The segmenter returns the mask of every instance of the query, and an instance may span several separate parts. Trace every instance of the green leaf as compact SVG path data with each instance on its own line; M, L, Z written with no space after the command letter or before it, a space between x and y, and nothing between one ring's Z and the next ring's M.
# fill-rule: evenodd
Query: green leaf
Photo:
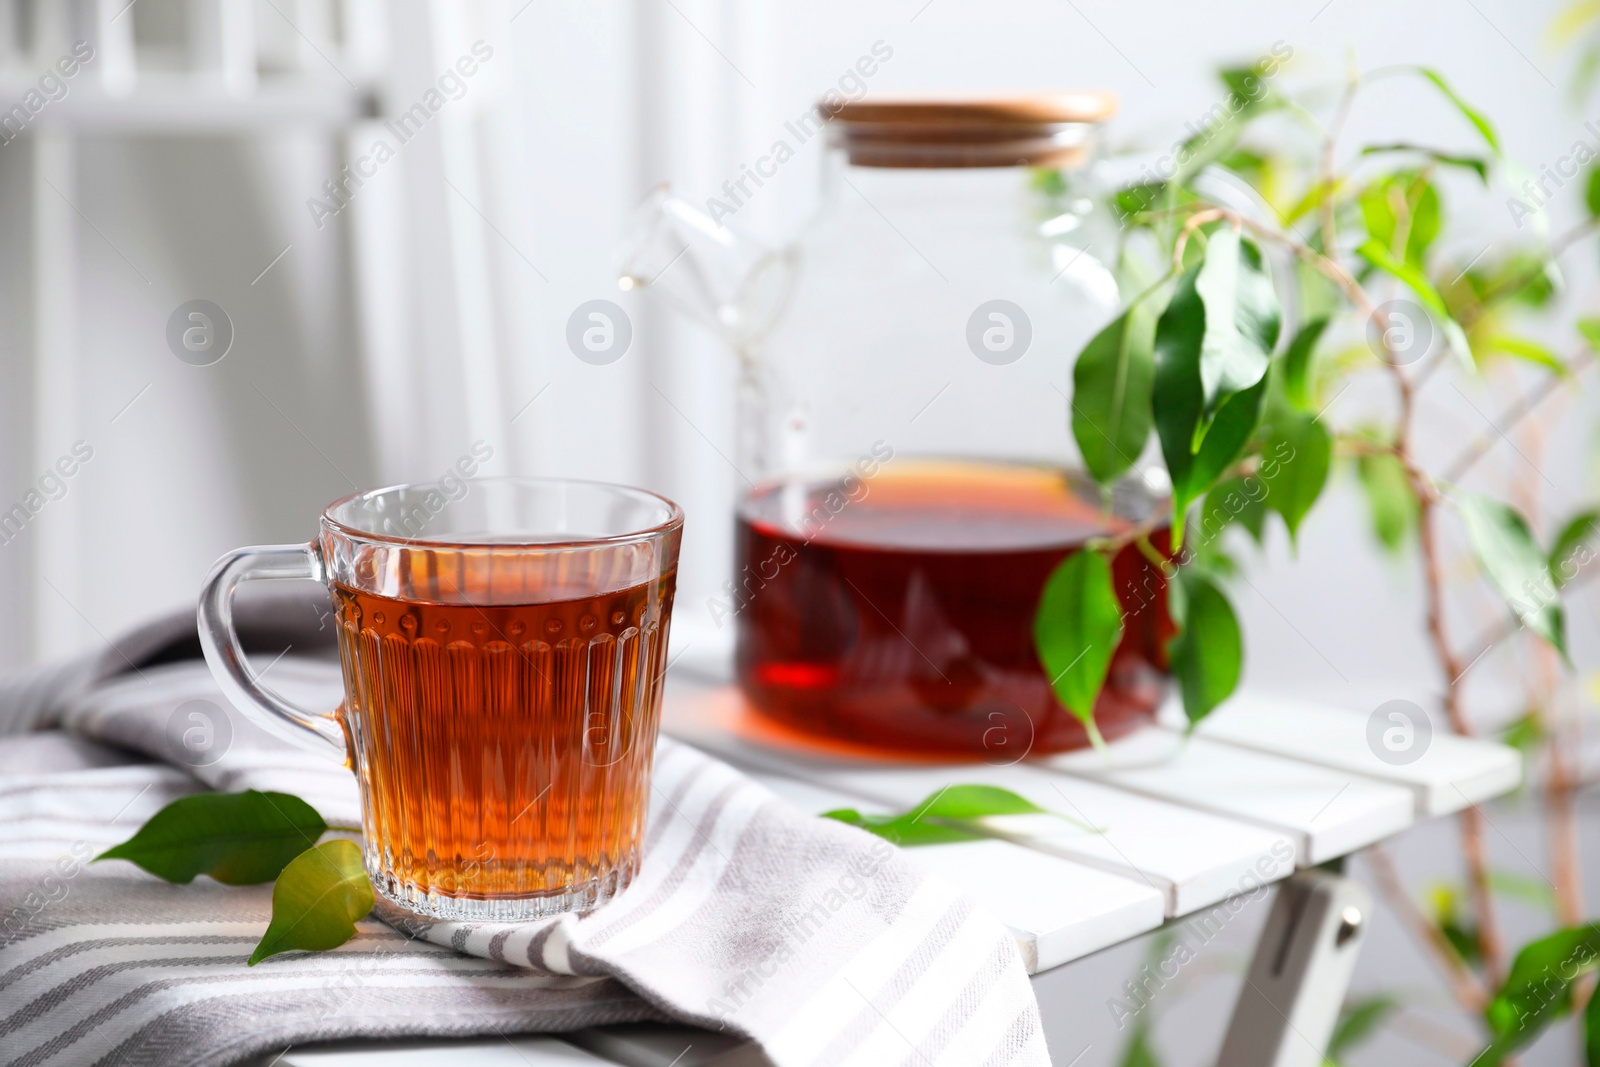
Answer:
M1489 182L1489 161L1480 157L1448 153L1435 149L1408 143L1394 143L1390 144L1364 146L1361 151L1362 155L1394 153L1420 154L1439 164L1472 170L1486 187Z
M1550 582L1548 561L1523 517L1509 506L1482 495L1460 491L1455 494L1456 502L1466 524L1470 543L1477 558L1524 625L1544 639L1566 657L1563 607Z
M1094 337L1079 355L1074 368L1071 425L1088 472L1101 484L1108 484L1127 471L1142 452L1151 427L1150 397L1154 370L1153 348L1155 317L1147 302L1137 302Z
M1600 1067L1600 997L1592 994L1585 1010L1583 1030L1585 1059L1586 1067Z
M1194 447L1203 412L1204 394L1200 371L1201 348L1206 324L1206 308L1195 286L1198 268L1192 268L1179 278L1173 297L1158 322L1155 346L1156 371L1152 391L1152 412L1166 466L1173 483L1173 550L1181 548L1184 516L1190 504L1203 495L1241 454L1257 424L1267 385L1266 374L1251 388L1227 397L1218 408L1198 451Z
M1221 68L1218 72L1219 78L1230 92L1230 109L1247 115L1282 105L1282 98L1271 86L1269 77L1264 74L1258 65Z
M1477 964L1481 959L1481 943L1476 928L1463 920L1459 887L1447 883L1440 883L1431 887L1430 896L1435 924L1459 957L1469 964Z
M1556 909L1555 894L1550 884L1542 878L1529 877L1501 870L1491 870L1489 874L1489 884L1495 892L1514 899L1518 899L1542 911L1554 914Z
M1501 155L1500 142L1495 130L1487 117L1460 97L1438 72L1430 68L1418 67L1417 72L1437 87L1440 91L1475 128L1496 156Z
M1343 177L1325 181L1319 181L1314 184L1284 213L1283 220L1285 225L1291 224L1306 216L1318 211L1329 196L1335 196L1342 190L1344 183Z
M847 823L884 838L901 847L908 847L983 839L987 836L973 822L992 816L1031 814L1052 815L1094 832L1100 831L1037 805L1012 791L979 783L948 786L930 795L908 812L889 815L866 815L855 809L840 809L824 813L823 817Z
M1591 42L1582 48L1573 67L1573 73L1569 83L1569 95L1572 103L1579 107L1585 105L1596 76L1600 71L1600 43ZM1567 10L1592 8L1591 0L1580 0L1580 2L1569 6Z
M1164 181L1151 181L1132 184L1121 188L1112 197L1112 208L1119 219L1132 218L1157 209L1172 195L1177 204L1185 204L1196 199L1192 193L1170 187Z
M1456 297L1471 311L1481 315L1486 305L1506 301L1533 308L1540 308L1548 306L1564 283L1556 263L1540 254L1524 250L1513 250L1495 259L1479 264L1470 264L1463 270L1459 270L1451 284L1451 290L1471 296L1470 301Z
M1218 409L1232 396L1257 384L1266 374L1280 327L1280 314L1272 282L1264 266L1259 249L1230 227L1221 227L1210 236L1203 261L1193 283L1203 308L1204 325L1200 340L1199 373L1203 401L1201 418L1195 427L1191 451L1198 451Z
M1585 205L1591 217L1600 217L1600 165L1591 168L1586 181L1585 192Z
M1357 475L1368 502L1375 534L1382 545L1392 552L1398 552L1407 536L1416 526L1419 508L1413 487L1401 461L1391 453L1360 456L1357 461Z
M1600 318L1588 317L1582 317L1576 320L1576 326L1582 336L1591 349L1600 351Z
M1333 449L1332 437L1314 416L1283 408L1270 416L1270 424L1265 427L1261 466L1258 474L1268 489L1264 505L1282 516L1292 541L1296 538L1300 524L1321 493L1326 483L1331 465Z
M1034 645L1060 703L1084 724L1093 742L1102 744L1094 719L1094 708L1123 629L1121 606L1115 590L1110 562L1098 552L1086 549L1067 555L1047 579L1034 620Z
M1520 716L1501 730L1500 742L1516 749L1525 757L1533 756L1547 736L1539 715L1530 711Z
M1242 454L1258 424L1267 383L1264 379L1253 388L1230 398L1219 411L1199 453L1191 454L1181 450L1181 444L1167 459L1167 466L1174 485L1174 503L1173 550L1181 548L1184 513L1191 502L1205 493ZM1167 440L1163 433L1163 453L1167 456ZM1158 431L1161 425L1159 413L1157 419Z
M1309 412L1315 407L1314 392L1313 358L1317 344L1330 321L1329 316L1320 316L1307 322L1296 334L1289 344L1283 356L1285 399L1298 410Z
M1063 174L1058 168L1050 167L1039 167L1032 170L1030 177L1030 187L1036 192L1047 197L1059 197L1066 194L1068 187Z
M911 814L897 815L865 815L854 809L839 809L824 813L822 817L837 820L874 834L900 847L914 847L984 839L984 835L976 831L936 822L923 821Z
M1502 335L1494 335L1480 342L1479 349L1487 353L1502 353L1551 370L1560 376L1565 376L1570 372L1565 363L1547 347L1528 339Z
M1440 924L1441 932L1460 958L1470 964L1477 964L1482 959L1481 941L1476 927L1459 920Z
M1029 814L1052 814L1049 810L1041 807L1024 797L1003 788L980 784L951 785L931 795L912 811L924 818L938 818L960 820L969 820L991 816Z
M1441 224L1439 198L1433 186L1421 174L1414 172L1398 172L1375 181L1360 193L1359 204L1365 226L1370 236L1408 264L1421 268L1426 252L1438 235ZM1399 246L1403 239L1403 251Z
M1118 1067L1162 1067L1162 1063L1151 1042L1148 1025L1141 1019L1135 1026L1118 1062Z
M1396 259L1383 242L1370 238L1355 250L1372 265L1396 278L1408 286L1439 321L1452 350L1468 370L1475 369L1470 348L1465 334L1458 322L1450 315L1439 293L1423 272L1417 266Z
M1198 515L1198 529L1201 545L1209 544L1231 523L1236 522L1249 532L1258 545L1262 543L1266 512L1264 483L1258 478L1235 477L1218 483L1207 494Z
M1337 1060L1369 1039L1384 1022L1402 1008L1399 1000L1388 994L1378 994L1348 1002L1342 1007L1339 1019L1327 1046L1326 1055L1331 1060Z
M279 953L295 950L323 951L338 947L355 935L355 922L367 915L375 904L373 889L363 865L360 847L345 839L334 839L303 852L285 867L274 885L272 919L264 935L247 961L250 966Z
M1235 149L1217 161L1216 165L1231 171L1247 183L1268 203L1274 205L1281 199L1281 188L1283 180L1289 168L1280 157L1241 147Z
M1590 557L1585 549L1600 527L1600 511L1590 510L1576 515L1566 523L1556 537L1549 554L1549 570L1553 582L1559 588L1574 577L1582 566L1586 565Z
M1180 573L1184 588L1183 629L1172 645L1172 671L1178 682L1186 716L1193 727L1235 691L1241 674L1243 654L1242 636L1234 611L1222 591L1207 579L1191 574L1186 569Z
M1203 128L1182 142L1175 154L1178 163L1167 186L1169 197L1175 197L1168 206L1176 206L1176 190L1188 185L1195 175L1231 152L1236 146L1248 119L1247 114L1230 112L1215 122L1208 122Z
M1572 981L1600 965L1600 925L1591 924L1562 930L1527 945L1517 954L1506 980L1483 1013L1495 1040L1473 1061L1474 1067L1493 1067L1537 1037L1550 1022L1571 1010Z
M167 881L187 885L197 874L207 874L228 886L270 882L298 855L313 845L328 828L321 816L303 800L289 794L251 791L240 793L204 793L183 797L170 803L149 819L132 838L102 853L96 860L124 859Z

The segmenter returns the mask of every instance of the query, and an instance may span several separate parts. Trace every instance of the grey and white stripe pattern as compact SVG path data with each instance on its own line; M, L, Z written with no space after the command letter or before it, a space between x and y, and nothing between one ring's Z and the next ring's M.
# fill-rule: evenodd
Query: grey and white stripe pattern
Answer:
M235 713L228 751L205 767L169 766L168 719L187 700L223 702L203 663L161 650L193 637L180 620L165 619L117 642L117 650L0 684L0 812L0 1065L94 1064L163 1067L235 1063L315 1040L553 1032L623 1021L672 1020L732 1031L756 1041L777 1065L948 1067L1048 1063L1036 1004L1016 948L1005 928L942 883L920 875L893 848L859 831L800 812L717 760L664 739L658 747L646 853L640 874L627 892L594 914L523 924L428 923L382 904L347 945L329 953L280 956L249 969L243 964L270 915L270 887L224 887L205 878L172 887L123 862L86 863L173 798L199 789L277 789L302 795L332 822L354 822L358 802L352 778L338 763L285 745ZM282 690L330 704L337 698L337 669L323 660L291 654L274 665L269 679ZM298 652L316 645L314 608L264 608Z

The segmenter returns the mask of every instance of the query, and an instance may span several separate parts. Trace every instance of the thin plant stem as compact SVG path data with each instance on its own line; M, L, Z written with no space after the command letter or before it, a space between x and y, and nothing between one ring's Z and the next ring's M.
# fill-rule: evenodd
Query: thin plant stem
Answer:
M1378 888L1391 908L1429 954L1447 981L1456 1000L1469 1012L1479 1012L1487 1002L1488 994L1480 978L1472 971L1437 925L1424 914L1407 891L1385 847L1380 845L1368 849L1363 854L1373 873Z

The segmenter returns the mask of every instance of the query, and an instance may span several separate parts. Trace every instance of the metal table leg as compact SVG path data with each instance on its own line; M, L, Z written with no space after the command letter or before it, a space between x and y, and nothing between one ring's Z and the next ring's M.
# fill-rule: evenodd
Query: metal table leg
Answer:
M1320 870L1302 871L1281 884L1247 972L1218 1061L1219 1067L1320 1067L1350 981L1372 905L1370 894L1358 883L1342 875Z

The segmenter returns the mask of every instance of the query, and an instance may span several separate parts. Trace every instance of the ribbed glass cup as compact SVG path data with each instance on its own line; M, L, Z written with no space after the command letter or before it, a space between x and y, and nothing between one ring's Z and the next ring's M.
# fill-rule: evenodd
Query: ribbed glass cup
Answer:
M326 510L318 545L337 610L346 699L339 716L362 794L366 865L378 892L409 911L440 920L519 921L596 907L624 889L637 871L646 816L682 518L675 504L643 491L593 483L487 478L469 483L458 500L431 486L403 486L352 496Z

